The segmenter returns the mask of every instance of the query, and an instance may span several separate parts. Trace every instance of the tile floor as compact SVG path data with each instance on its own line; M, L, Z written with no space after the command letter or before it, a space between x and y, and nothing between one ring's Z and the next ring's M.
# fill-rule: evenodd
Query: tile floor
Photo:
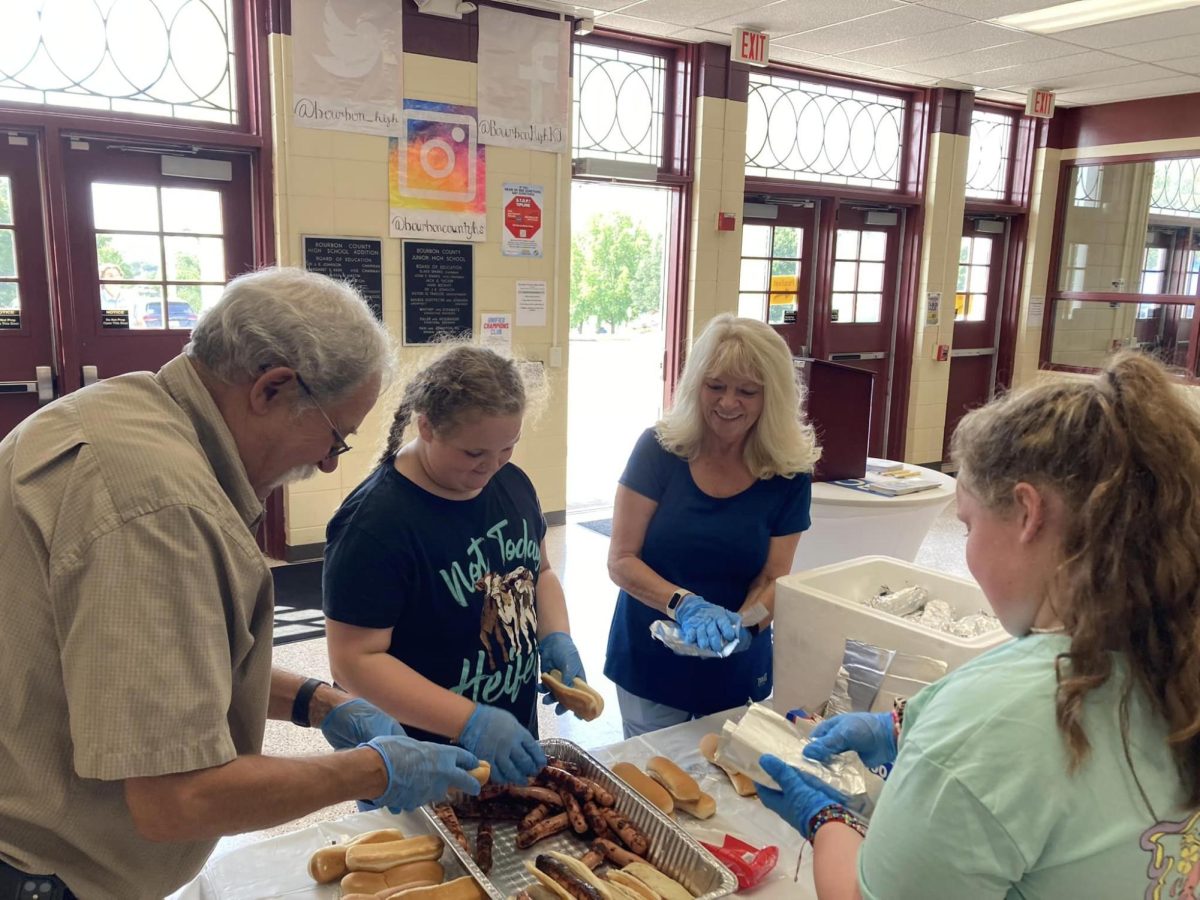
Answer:
M609 516L608 510L589 510L570 516L567 525L550 528L547 539L550 561L564 581L572 628L589 680L605 697L607 711L597 720L586 724L570 716L556 718L548 708L539 707L542 736L565 736L588 748L622 740L614 686L602 674L608 630L617 592L607 577L606 560L609 539L576 523ZM933 525L915 561L921 565L969 578L963 558L964 528L955 518L953 502ZM285 722L268 722L264 753L278 755L301 755L326 752L328 748L319 731L299 729ZM325 641L312 639L275 648L276 665L314 677L330 678ZM236 839L238 843L288 832L321 820L336 818L355 812L353 803L331 807L285 825Z

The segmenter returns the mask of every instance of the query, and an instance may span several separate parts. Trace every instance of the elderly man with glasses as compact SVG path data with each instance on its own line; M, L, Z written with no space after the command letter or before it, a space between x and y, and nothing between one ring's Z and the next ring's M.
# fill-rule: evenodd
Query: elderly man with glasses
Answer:
M392 808L414 808L455 788L476 794L479 784L467 773L478 761L465 749L415 742L385 713L322 682L272 669L273 586L270 571L254 540L266 496L277 486L321 471L332 472L390 374L392 347L387 335L355 290L319 275L275 268L239 277L201 318L185 351L157 372L117 376L62 398L26 420L0 443L0 673L0 895L11 896L30 883L45 896L159 898L194 876L220 836L269 827L345 800L365 798ZM339 753L302 758L261 756L266 718L319 726Z

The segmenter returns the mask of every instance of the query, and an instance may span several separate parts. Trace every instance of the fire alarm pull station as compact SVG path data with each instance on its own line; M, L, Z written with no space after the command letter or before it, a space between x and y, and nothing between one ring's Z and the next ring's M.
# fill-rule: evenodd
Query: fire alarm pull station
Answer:
M734 214L729 213L719 212L717 218L717 231L734 231L736 228L736 218Z
M938 344L936 350L936 361L948 361L950 357L950 346L945 344Z

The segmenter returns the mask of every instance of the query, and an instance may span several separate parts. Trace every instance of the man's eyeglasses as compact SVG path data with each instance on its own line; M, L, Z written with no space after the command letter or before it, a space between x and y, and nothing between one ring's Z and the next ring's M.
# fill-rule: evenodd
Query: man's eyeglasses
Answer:
M353 449L347 443L328 415L318 401L313 393L297 371L295 374L296 380L301 389L306 393L327 423L334 438L334 442L326 458L335 458Z

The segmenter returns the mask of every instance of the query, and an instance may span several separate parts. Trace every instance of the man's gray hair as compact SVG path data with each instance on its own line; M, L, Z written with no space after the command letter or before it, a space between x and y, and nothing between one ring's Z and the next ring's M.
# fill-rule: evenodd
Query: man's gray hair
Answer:
M184 351L226 383L235 384L254 379L266 369L280 364L298 371L320 400L337 401L378 372L386 385L390 380L394 364L393 343L388 333L353 286L297 268L267 268L240 276L229 283L219 301L202 314Z

